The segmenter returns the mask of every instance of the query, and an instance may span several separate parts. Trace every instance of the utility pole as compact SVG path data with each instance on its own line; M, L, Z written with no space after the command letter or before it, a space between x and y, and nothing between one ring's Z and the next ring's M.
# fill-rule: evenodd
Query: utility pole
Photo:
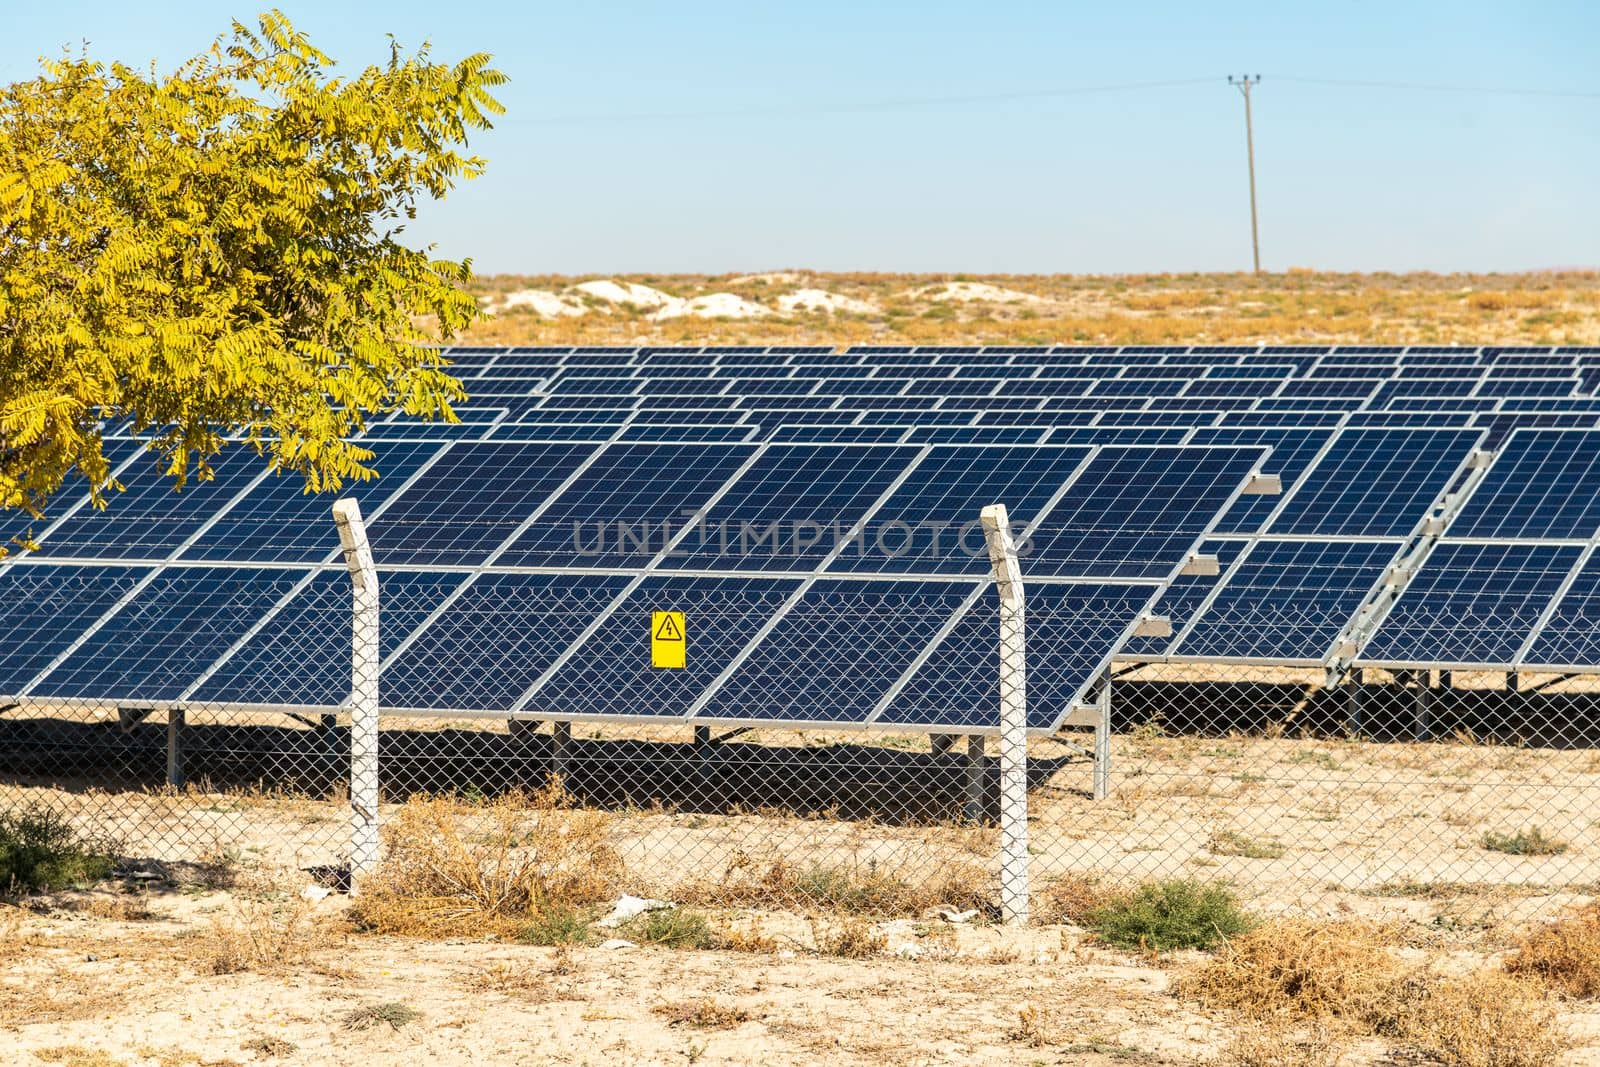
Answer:
M1261 271L1261 263L1259 250L1259 235L1257 217L1256 192L1253 146L1253 131L1251 111L1251 88L1260 82L1260 75L1228 76L1229 84L1239 88L1244 100L1247 135L1247 153L1248 157L1252 243L1254 271L1258 275Z

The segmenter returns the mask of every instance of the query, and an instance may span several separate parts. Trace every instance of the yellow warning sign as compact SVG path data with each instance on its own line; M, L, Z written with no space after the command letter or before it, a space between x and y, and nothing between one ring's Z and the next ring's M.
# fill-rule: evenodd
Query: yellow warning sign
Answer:
M651 635L652 667L656 668L679 669L686 667L686 637L685 618L683 612L659 611L652 614Z

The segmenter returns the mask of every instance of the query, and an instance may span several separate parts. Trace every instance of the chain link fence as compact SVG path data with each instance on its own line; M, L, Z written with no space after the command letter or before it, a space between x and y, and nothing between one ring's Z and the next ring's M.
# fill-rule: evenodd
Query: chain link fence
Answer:
M377 633L354 627L352 575L343 563L245 578L228 566L91 575L65 564L13 563L28 592L7 606L19 652L39 681L0 715L0 808L51 807L134 863L201 864L232 854L339 877L362 858L362 829L412 826L406 808L444 800L461 812L521 812L546 826L577 818L602 841L620 891L704 904L913 914L936 906L1001 912L1004 856L1025 857L1034 917L1049 920L1076 886L1175 878L1230 881L1243 896L1280 908L1332 908L1343 895L1418 896L1455 887L1494 887L1543 908L1600 886L1600 676L1368 668L1344 673L1243 663L1116 662L1089 677L1073 643L1128 627L1128 604L1027 594L1027 707L1035 726L1068 715L1062 730L1027 736L1025 822L1008 824L995 728L1001 709L1000 597L993 581L933 592L868 583L805 593L805 610L765 629L802 583L761 579L712 591L677 578L637 602L684 612L699 659L682 671L652 668L642 612L605 610L636 577L604 577L587 596L548 581L382 570ZM352 716L352 662L367 647L382 665L375 779L363 780L362 722ZM1305 607L1210 618L1210 627L1337 634L1347 621ZM950 629L938 657L906 670L966 597L970 624ZM1439 616L1422 622L1441 631L1492 630L1505 620ZM903 677L917 724L894 722L887 688ZM766 661L720 678L757 635ZM698 695L720 677L719 698L700 707ZM364 815L362 791L376 788L379 806ZM684 720L685 706L728 720Z

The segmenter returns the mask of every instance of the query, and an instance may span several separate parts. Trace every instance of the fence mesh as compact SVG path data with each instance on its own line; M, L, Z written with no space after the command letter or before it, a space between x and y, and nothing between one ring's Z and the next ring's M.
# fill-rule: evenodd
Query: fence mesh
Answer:
M675 596L706 662L679 672L653 669L639 618L600 618L613 589L588 601L548 582L442 584L421 572L383 572L380 791L384 824L423 798L448 798L465 812L512 807L546 823L600 813L617 890L688 902L912 913L936 906L998 908L1000 779L996 741L960 724L996 721L998 675L993 584L929 593L869 586L815 597L795 624L772 629L748 685L730 666L796 586L752 580L747 589ZM1028 850L1034 914L1042 919L1085 878L1117 884L1169 877L1230 881L1244 896L1282 908L1324 908L1350 893L1401 897L1453 886L1494 886L1541 909L1600 884L1600 676L1367 668L1354 675L1240 663L1117 662L1109 671L1108 795L1094 798L1095 715L1081 709L1061 731L1028 738ZM132 863L186 864L229 853L331 874L349 863L351 580L341 565L243 580L224 566L161 601L165 616L112 617L87 637L70 622L161 577L132 573L115 582L40 565L32 596L8 609L40 683L0 716L0 806L56 808ZM1046 718L1085 682L1083 658L1041 649L1044 634L1096 634L1128 625L1127 608L1029 596L1029 714ZM987 627L904 684L940 732L878 720L866 731L846 723L871 717L957 602L977 591L969 614ZM1307 610L1237 613L1238 648L1257 632L1337 633L1346 622ZM727 710L729 721L693 724L676 715L727 672L706 711ZM1494 630L1493 618L1427 618L1439 632ZM428 618L441 633L405 641Z

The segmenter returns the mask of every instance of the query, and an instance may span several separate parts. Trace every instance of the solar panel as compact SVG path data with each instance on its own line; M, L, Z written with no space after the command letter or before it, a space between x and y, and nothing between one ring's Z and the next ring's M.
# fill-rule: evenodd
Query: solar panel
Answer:
M530 686L630 582L625 576L506 573L485 573L464 584L427 625L414 632L384 663L380 684L380 700L384 707L409 710L450 709L512 710Z
M1221 580L1209 604L1191 618L1168 651L1172 655L1204 659L1281 663L1319 663L1328 658L1346 624L1376 587L1402 546L1394 542L1344 541L1263 541L1256 542Z
M1358 663L1373 665L1455 665L1510 666L1583 551L1580 547L1518 544L1441 543L1433 549L1359 655Z
M1386 537L1407 535L1415 529L1457 477L1466 458L1481 437L1481 431L1430 431L1426 430L1348 429L1339 432L1327 451L1292 492L1287 494L1282 508L1266 527L1271 533L1316 536Z
M241 637L311 572L299 570L196 566L171 566L158 571L108 615L27 691L31 697L158 702L177 700L233 641Z
M619 444L606 447L557 495L542 506L537 520L496 554L496 565L540 567L571 565L611 569L641 567L649 563L686 524L758 453L755 445Z
M1112 651L1146 610L1152 598L1152 587L1135 585L1053 584L1038 586L1027 593L1029 615L1028 646L1029 661L1028 726L1034 730L1054 732L1075 704L1081 703L1085 689L1103 673ZM880 707L872 721L880 725L906 725L995 729L999 724L998 689L993 680L999 675L998 615L992 608L993 593L985 591L973 602L947 636L931 647L927 656Z
M392 499L371 531L375 559L381 564L466 565L483 564L497 547L511 538L521 523L532 518L541 504L597 452L588 444L533 444L496 442L457 444L436 461L418 479Z
M972 582L884 582L862 583L825 579L812 584L772 625L694 712L699 718L753 722L866 722L879 703L963 604L983 587ZM807 670L811 655L824 648L828 655L827 670Z
M1072 491L1057 503L1029 537L1024 565L1031 577L1163 580L1182 561L1196 540L1208 530L1216 515L1232 502L1262 462L1266 450L1250 448L1134 448L1120 446L1100 448L1073 482Z
M611 716L627 718L685 717L704 691L758 635L762 628L802 585L798 579L651 576L617 601L603 621L562 656L541 683L536 681L516 704L519 711L551 710L574 716ZM691 651L682 669L660 670L652 666L650 628L654 611L679 611L686 616Z
M1489 467L1483 479L1447 531L1449 537L1588 539L1600 532L1600 431L1518 430L1512 433Z
M1541 666L1550 669L1600 667L1600 555L1590 549L1567 588L1549 610L1548 615L1518 659L1524 665Z

